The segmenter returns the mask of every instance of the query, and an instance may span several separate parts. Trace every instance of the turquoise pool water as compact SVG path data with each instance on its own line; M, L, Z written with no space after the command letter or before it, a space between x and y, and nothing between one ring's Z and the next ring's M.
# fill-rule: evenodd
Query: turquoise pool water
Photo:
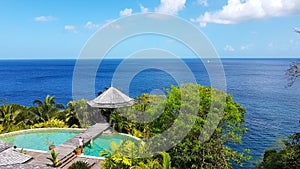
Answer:
M118 144L123 140L128 139L131 141L137 141L136 139L125 135L117 134L104 134L96 137L93 141L93 145L92 148L89 144L84 147L83 150L84 155L100 157L99 153L105 149L109 151L111 141L112 142L114 142Z
M14 145L18 147L18 148L22 148L38 150L48 151L48 149L49 145L53 144L57 146L63 143L80 133L80 131L72 131L52 130L49 130L45 131L32 131L13 135L9 135L4 137L0 137L0 140L4 141L6 143Z

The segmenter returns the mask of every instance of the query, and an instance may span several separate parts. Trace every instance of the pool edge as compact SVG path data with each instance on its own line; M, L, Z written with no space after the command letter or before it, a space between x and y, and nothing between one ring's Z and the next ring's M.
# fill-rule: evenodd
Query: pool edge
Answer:
M50 130L55 131L59 130L62 131L80 131L82 132L86 130L85 128L33 128L35 129L30 129L15 131L7 133L0 134L0 138L3 137L13 135L25 133L36 131L52 131Z

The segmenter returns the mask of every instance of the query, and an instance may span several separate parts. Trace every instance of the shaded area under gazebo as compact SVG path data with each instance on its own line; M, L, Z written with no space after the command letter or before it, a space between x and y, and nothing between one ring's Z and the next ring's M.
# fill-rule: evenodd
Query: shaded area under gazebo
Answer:
M111 87L104 92L94 99L90 101L87 101L87 103L90 107L95 108L100 108L101 110L101 114L105 117L107 122L109 122L110 116L110 115L116 108L129 107L135 104L137 102L136 101L128 96L117 89L113 87Z

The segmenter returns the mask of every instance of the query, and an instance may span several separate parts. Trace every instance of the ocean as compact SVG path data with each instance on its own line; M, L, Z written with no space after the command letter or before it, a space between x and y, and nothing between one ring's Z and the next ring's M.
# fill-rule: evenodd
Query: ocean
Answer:
M226 88L227 92L233 95L233 99L247 109L245 127L249 129L243 137L243 144L235 145L230 145L236 149L241 150L245 148L250 148L251 152L252 160L244 164L244 167L233 166L235 168L254 168L255 161L261 158L263 151L267 148L272 148L278 136L286 136L299 130L300 111L300 84L296 82L292 87L286 87L287 83L287 79L284 73L291 62L296 61L296 59L222 59L226 80ZM43 100L48 95L52 95L56 97L56 102L64 104L73 99L72 93L73 73L76 60L0 60L0 77L1 81L0 86L0 104L7 103L14 103L31 106L35 99ZM177 85L177 78L174 78L169 72L165 72L156 68L148 67L148 70L141 67L140 72L132 75L128 93L131 97L138 96L143 93L147 93L155 91L164 92L164 89L173 85ZM102 61L95 73L95 90L94 95L88 97L95 97L99 91L103 91L105 87L111 86L112 78L122 60L107 60ZM202 85L210 86L210 77L201 61L196 59L185 59L184 62L194 75L197 82ZM168 70L180 76L185 77L185 73L183 68L174 66L171 60L136 60L126 69L126 73L132 73L130 67L137 67L145 63L149 66L153 62L158 62Z

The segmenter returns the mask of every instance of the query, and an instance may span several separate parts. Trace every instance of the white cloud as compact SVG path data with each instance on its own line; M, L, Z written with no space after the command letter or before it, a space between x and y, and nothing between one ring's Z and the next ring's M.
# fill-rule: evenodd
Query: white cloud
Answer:
M243 45L239 48L243 51L246 50L249 50L252 45L250 44L246 44L248 45Z
M65 25L64 28L64 30L74 33L78 33L75 26L73 25Z
M97 29L101 26L100 25L92 23L91 21L88 21L85 25L84 27L87 29L92 30Z
M197 0L197 1L199 4L207 7L208 5L208 0Z
M186 0L160 0L160 6L155 9L156 12L162 13L166 14L175 15L181 10L185 7Z
M71 25L65 25L64 29L68 31L72 31L76 29L75 26Z
M224 48L225 51L232 52L236 50L230 45L226 45Z
M300 14L300 0L271 0L273 1L267 0L228 0L228 5L223 6L221 10L214 12L206 12L202 15L195 19L191 19L191 21L200 23L200 26L204 27L208 23L227 24L235 24L253 20L261 19L271 17L275 17L291 15Z
M128 16L132 14L132 9L130 8L125 8L124 10L120 11L120 16Z
M144 6L140 4L140 7L141 13L146 13L150 10L149 9L144 7Z
M52 16L37 16L39 17L35 17L34 20L34 21L41 22L46 22L56 20L56 18Z

